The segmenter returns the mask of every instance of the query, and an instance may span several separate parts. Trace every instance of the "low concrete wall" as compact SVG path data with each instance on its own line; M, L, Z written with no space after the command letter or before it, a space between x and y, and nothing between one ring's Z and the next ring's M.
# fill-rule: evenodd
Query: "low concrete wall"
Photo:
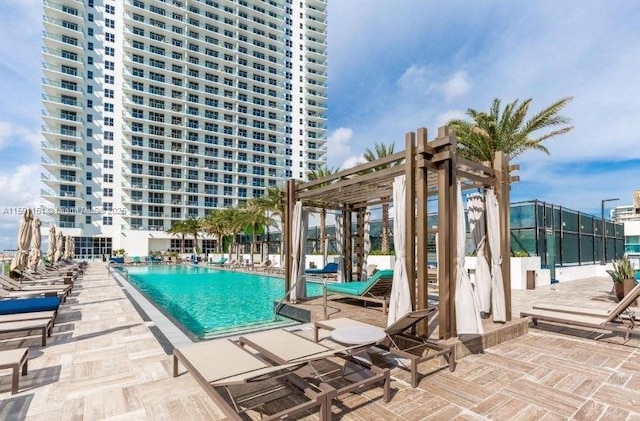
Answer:
M559 282L563 282L592 277L608 276L606 270L611 268L611 264L604 265L598 264L594 264L590 265L586 265L565 267L557 267L555 271L556 273L556 278Z

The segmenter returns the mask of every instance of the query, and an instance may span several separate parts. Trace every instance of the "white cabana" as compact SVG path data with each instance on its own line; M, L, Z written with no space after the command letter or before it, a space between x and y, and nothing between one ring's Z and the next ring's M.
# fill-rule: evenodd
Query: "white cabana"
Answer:
M304 276L304 264L306 248L306 224L306 212L303 211L302 201L297 201L294 207L292 218L292 261L291 270L292 288L290 292L290 300L294 303L306 296L306 281Z
M481 334L484 332L482 322L480 315L480 306L478 296L472 285L468 274L464 266L466 250L466 226L463 203L462 202L462 190L460 180L457 183L457 221L456 230L457 234L456 239L456 284L455 297L456 325L458 335L463 334Z
M39 218L33 218L31 224L31 250L29 254L29 266L32 271L36 270L40 262L42 256L41 247L41 235L40 230L41 226L41 222Z
M467 201L468 217L471 233L475 242L476 264L474 284L478 295L481 313L489 314L491 310L491 273L486 254L486 242L485 205L481 194L472 194Z
M32 233L31 228L31 223L33 216L31 209L28 208L23 212L17 236L17 247L18 249L11 263L10 268L11 271L18 269L19 270L23 270L27 267Z
M403 316L412 311L412 305L408 274L406 268L407 263L405 254L406 246L406 216L405 212L406 192L406 178L403 174L402 176L395 177L393 185L394 221L393 220L394 234L394 245L396 256L388 313L388 326L394 323Z
M55 261L54 260L55 253L56 249L56 230L54 225L52 225L49 229L48 246L47 259L51 262Z
M335 236L336 246L338 257L338 264L337 281L341 282L344 281L343 271L345 266L344 263L343 249L342 246L344 235L344 228L343 223L344 219L340 213L335 216Z
M502 273L502 263L500 234L499 205L494 190L489 189L486 194L487 233L491 252L491 294L493 318L494 322L506 322L506 311L504 287Z

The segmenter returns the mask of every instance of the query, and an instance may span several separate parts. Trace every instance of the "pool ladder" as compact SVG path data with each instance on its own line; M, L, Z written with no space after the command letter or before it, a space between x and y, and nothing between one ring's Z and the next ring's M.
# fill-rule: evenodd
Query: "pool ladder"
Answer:
M292 284L283 297L279 300L278 304L274 306L274 315L277 321L278 319L280 310L284 307L284 302L293 290L297 285L300 280L304 277L308 280L319 280L323 285L323 307L324 319L327 320L327 286L326 279L316 276L312 276L304 275L298 278L296 282Z

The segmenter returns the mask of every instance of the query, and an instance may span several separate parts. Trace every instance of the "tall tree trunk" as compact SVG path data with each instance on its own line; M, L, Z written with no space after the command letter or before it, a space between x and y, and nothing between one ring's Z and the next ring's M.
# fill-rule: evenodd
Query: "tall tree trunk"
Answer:
M325 245L327 240L326 229L326 209L322 208L320 214L320 251L323 257L323 267L325 267L327 263L326 260L325 249Z
M184 253L185 251L185 236L183 233L181 236L181 252Z
M251 262L253 265L254 261L254 256L257 252L257 225L254 225L253 228L252 238L251 253Z
M382 215L381 238L381 253L386 255L389 254L390 245L389 244L389 222L390 224L389 217L389 205L385 203L382 207Z

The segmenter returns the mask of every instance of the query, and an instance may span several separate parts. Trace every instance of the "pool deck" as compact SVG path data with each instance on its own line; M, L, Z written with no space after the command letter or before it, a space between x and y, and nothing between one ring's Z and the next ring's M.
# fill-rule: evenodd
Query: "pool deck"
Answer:
M412 389L407 385L408 373L398 368L392 370L392 400L386 404L381 400L381 389L370 389L359 395L350 395L333 407L334 419L355 420L452 420L516 419L521 420L640 420L640 339L634 338L625 344L619 336L606 337L594 342L596 334L572 329L554 327L541 329L529 329L529 333L488 348L481 354L471 355L459 360L456 371L438 370L437 362L427 362L420 366L422 372L432 372L422 378L418 388ZM62 307L54 332L46 347L42 347L36 333L29 337L14 335L0 335L0 350L29 346L29 375L20 378L20 393L11 396L9 371L0 369L0 420L89 420L100 419L123 420L223 420L223 415L188 373L172 378L171 358L154 335L155 324L141 317L122 287L109 275L103 263L91 263L83 278L79 279L72 295ZM612 305L610 297L611 281L605 278L594 278L542 287L531 291L513 291L514 316L538 302L547 302L595 306L605 308ZM380 311L350 305L354 318L366 311L380 326L385 323ZM318 419L313 414L304 419Z

